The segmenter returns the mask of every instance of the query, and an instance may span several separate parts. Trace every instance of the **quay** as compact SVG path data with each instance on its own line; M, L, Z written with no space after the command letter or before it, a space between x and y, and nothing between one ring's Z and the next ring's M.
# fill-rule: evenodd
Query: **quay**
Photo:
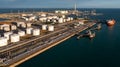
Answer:
M77 32L75 31L73 33L73 30L69 31L66 31L65 35L67 36L60 35L62 36L59 37L63 36L63 37L52 43L47 45L45 48L39 50L31 55L30 55L19 61L15 63L10 65L10 67L14 67L30 59L43 52L53 47L66 40L70 38L76 34L77 33L78 33L78 31L81 32L87 29L88 28L93 26L94 25L96 24L94 23L89 23L91 24L87 24L89 25L85 27L81 27L77 28ZM59 38L58 36L57 38ZM68 33L69 32L71 33Z
M92 22L88 22L88 23L85 24L87 25L80 26L76 28L66 27L63 29L58 30L46 35L32 38L33 39L30 39L20 42L16 45L16 43L14 44L12 44L3 48L0 48L0 54L6 56L6 61L3 62L5 63L0 63L0 67L1 66L5 67L4 66L14 67L30 59L43 52L53 47L66 40L70 38L76 34L76 33L81 32L85 30L90 27L91 27L97 23ZM14 52L15 51L17 52Z

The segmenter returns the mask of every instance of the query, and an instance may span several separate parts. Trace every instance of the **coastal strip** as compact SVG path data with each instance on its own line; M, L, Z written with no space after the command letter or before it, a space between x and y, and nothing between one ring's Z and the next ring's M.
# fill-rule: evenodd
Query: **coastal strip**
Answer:
M35 53L34 54L27 57L22 60L20 60L20 61L15 63L11 65L10 66L10 67L14 67L30 59L36 56L37 55L38 55L49 49L53 47L66 40L72 37L73 36L75 35L73 34L69 36L64 38L64 39L61 40L52 44L49 46Z
M66 40L70 38L76 34L77 33L79 32L74 32L74 33L69 34L71 35L66 36L60 40L57 41L42 49L41 49L38 51L34 53L33 54L26 57L21 60L10 65L9 67L13 67L17 66L22 63L40 54L49 49L53 47ZM80 27L79 31L80 33L81 32L89 28L90 27L91 27L97 23L90 23L87 27L83 27L82 30Z

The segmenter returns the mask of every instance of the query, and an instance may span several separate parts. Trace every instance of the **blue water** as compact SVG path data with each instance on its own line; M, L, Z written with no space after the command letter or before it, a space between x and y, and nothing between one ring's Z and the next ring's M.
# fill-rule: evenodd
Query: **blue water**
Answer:
M107 25L106 24L102 24L102 29L98 31L94 31L96 32L96 37L94 39L90 40L87 38L82 38L79 40L76 39L76 36L75 36L52 48L37 56L25 62L18 66L19 67L120 67L120 18L120 9L96 9L97 12L102 13L105 15L99 16L90 17L93 19L97 19L104 20L113 18L117 21L116 22L115 26L111 27L107 27ZM91 10L89 9L78 9L81 10ZM56 9L52 9L50 10L54 10ZM15 9L16 11L18 10L16 9Z

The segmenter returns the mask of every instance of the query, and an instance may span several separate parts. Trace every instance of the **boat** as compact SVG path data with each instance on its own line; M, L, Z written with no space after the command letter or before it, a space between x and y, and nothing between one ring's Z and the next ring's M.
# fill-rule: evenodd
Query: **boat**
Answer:
M107 23L108 26L113 26L115 24L115 20L113 18L112 20L108 20Z
M92 31L89 31L88 36L90 39L95 37L95 32L92 33Z
M90 39L95 37L95 31L93 34L92 32L89 36Z
M84 36L86 36L90 38L94 38L95 36L95 32L93 32L90 30L86 31L89 32Z
M100 30L101 28L101 24L102 23L98 24L96 28L98 29L96 30Z

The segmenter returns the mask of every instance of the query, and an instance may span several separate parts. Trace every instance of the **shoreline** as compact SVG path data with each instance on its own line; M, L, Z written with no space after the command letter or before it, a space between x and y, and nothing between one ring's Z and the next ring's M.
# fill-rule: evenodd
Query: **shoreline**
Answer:
M31 55L29 55L29 56L24 58L21 60L10 65L9 66L9 67L13 67L17 66L30 59L38 55L51 48L61 43L74 36L76 33L71 33L71 34L56 42L55 42L44 48L39 50ZM89 28L90 27L94 26L96 23L94 23L90 25L89 26L84 28L78 31L81 32Z
M22 63L38 55L51 48L65 41L75 35L76 34L71 34L71 35L59 41L54 43L47 47L41 50L40 50L32 55L31 55L27 57L22 60L20 60L20 61L13 64L8 67L13 67L17 66Z

